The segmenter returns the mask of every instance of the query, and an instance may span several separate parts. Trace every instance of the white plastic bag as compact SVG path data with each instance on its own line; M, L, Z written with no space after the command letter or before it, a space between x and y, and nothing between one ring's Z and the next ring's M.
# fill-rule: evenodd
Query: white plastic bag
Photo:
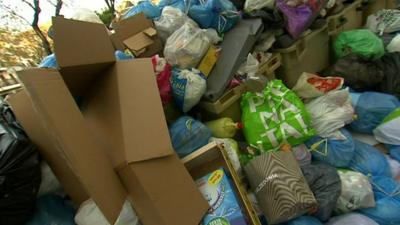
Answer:
M64 192L57 178L51 169L45 161L44 160L41 164L41 182L38 194L38 197L40 197L47 194L53 194L64 195Z
M265 87L268 81L266 77L262 75L259 74L259 68L260 64L256 57L255 58L254 54L249 53L246 61L242 63L237 72L238 75L242 75L242 76L246 75L246 85L249 91L256 92L262 91Z
M385 157L387 158L391 171L391 172L393 179L400 180L400 162L399 162L396 160L395 160L389 156L386 155Z
M373 130L374 135L376 140L382 143L394 145L400 145L400 108L397 108L397 109L388 115L382 122L378 127Z
M70 17L71 19L76 20L88 22L97 23L103 24L103 23L96 13L93 11L89 9L83 8L77 8L73 10L73 14Z
M162 15L158 19L154 21L155 27L157 29L159 37L165 42L169 36L187 22L191 23L195 26L197 26L196 23L180 10L180 9L169 6L166 6L162 11Z
M354 115L354 110L351 104L351 101L348 88L347 89L339 90L331 91L326 94L311 101L305 105L307 111L311 114L312 120L312 124L316 131L318 136L324 137L329 137L335 134L337 130L352 122Z
M224 147L224 148L228 155L230 161L235 170L241 180L244 177L241 165L239 159L238 151L239 151L238 143L234 140L229 138L211 138L210 140L211 142L214 141L218 144L222 144Z
M186 113L196 105L204 94L206 90L206 81L204 75L203 76L199 70L193 68L190 70L185 69L181 70L175 68L172 72L172 76L171 80L172 90L174 98L176 104L182 111Z
M246 12L250 12L264 8L274 9L275 4L275 0L246 0L245 2L244 9Z
M350 171L345 171L337 170L340 177L342 185L342 189L341 194L337 202L335 211L339 213L345 213L362 208L367 208L374 207L375 205L374 193L373 193L371 184L370 183L368 177L358 172Z
M394 9L383 9L369 16L366 23L366 27L375 33L378 33L380 36L384 33L390 33L395 32L400 30L400 10Z
M172 65L176 65L183 69L191 68L195 68L201 60L209 48L211 43L209 35L209 31L201 29L194 25L190 22L186 22L186 23L173 33L167 40L165 45L164 54L166 60Z
M83 202L75 216L75 223L78 225L110 225L110 224L92 199ZM117 220L114 225L140 225L139 220L129 201L127 199L124 204L120 214Z
M331 218L328 223L324 224L327 225L379 225L378 223L366 216L358 213L349 213L347 214Z
M387 47L386 48L388 52L400 52L400 35L396 35L391 41Z
M305 99L319 97L330 91L335 90L342 88L345 79L338 77L320 77L316 75L309 73L304 72L299 78L296 84L292 89L298 96Z

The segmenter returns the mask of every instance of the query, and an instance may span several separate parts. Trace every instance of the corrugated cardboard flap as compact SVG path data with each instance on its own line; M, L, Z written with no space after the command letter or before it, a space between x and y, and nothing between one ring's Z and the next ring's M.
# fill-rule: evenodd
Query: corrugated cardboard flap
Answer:
M87 88L87 86L91 84L93 80L101 71L105 70L113 64L116 60L114 54L114 49L108 34L107 28L101 24L70 20L60 17L53 17L54 38L55 46L55 53L60 70L60 72L73 95L81 95Z
M134 52L140 51L153 44L154 42L151 37L144 32L141 32L123 41L124 44L131 50L136 51Z
M173 150L165 117L152 64L150 59L137 59L130 61L120 61L115 64L115 70L118 75L119 98L126 155L127 162L136 162L175 154Z
M123 41L135 35L145 31L146 29L151 28L155 29L151 20L147 19L143 13L140 13L136 15L120 21L116 23L114 27L116 36L119 40ZM148 36L152 37L156 34Z
M127 195L125 189L115 173L113 167L105 154L100 149L86 125L80 112L58 71L50 69L31 69L19 72L18 75L24 86L31 100L35 110L44 127L51 136L51 141L55 147L55 150L63 153L77 175L89 196L94 200L105 216L112 224L118 217Z

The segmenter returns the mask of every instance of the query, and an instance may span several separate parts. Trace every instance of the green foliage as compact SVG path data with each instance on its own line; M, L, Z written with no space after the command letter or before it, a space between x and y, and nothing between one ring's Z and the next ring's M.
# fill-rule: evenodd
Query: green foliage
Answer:
M108 8L103 9L101 12L96 12L96 13L104 24L107 26L109 26L111 23L114 17L113 12Z

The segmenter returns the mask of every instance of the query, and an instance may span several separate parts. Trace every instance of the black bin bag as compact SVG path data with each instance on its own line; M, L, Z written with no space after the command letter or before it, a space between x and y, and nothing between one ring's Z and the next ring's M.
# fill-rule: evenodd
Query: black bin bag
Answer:
M41 181L40 162L39 155L36 148L26 136L15 120L13 114L8 106L0 105L0 122L0 225L23 225L30 219L34 211L36 197Z

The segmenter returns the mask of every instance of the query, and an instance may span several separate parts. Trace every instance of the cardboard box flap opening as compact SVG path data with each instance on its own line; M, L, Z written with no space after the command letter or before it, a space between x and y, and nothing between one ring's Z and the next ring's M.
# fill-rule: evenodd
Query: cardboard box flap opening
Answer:
M107 64L107 63L111 64L116 61L114 54L114 49L108 34L107 28L102 24L92 23L80 21L70 20L60 17L53 17L55 52L58 64L61 69L69 67L73 67L85 65Z
M98 83L84 110L84 115L90 126L92 131L97 134L97 139L107 142L108 147L112 153L111 157L115 166L125 163L135 162L158 158L174 154L164 114L156 80L151 61L150 59L137 59L129 61L118 61Z
M89 130L85 125L82 114L80 112L64 82L57 70L41 69L31 69L19 72L18 75L23 84L43 126L51 136L50 140L56 148L55 150L64 154L66 159L73 168L83 186L88 194L96 203L108 220L113 224L119 216L122 206L126 198L127 194L121 182L118 178L107 156L101 152Z
M130 49L134 51L139 51L144 49L149 46L153 44L155 42L150 38L152 37L148 35L144 32L141 32L123 41L124 44Z
M124 41L132 36L143 32L149 28L153 28L153 24L151 20L147 19L143 13L140 13L136 15L120 21L114 25L115 33L115 35L119 40ZM156 35L154 33L153 35L149 35L149 37L152 37ZM152 33L150 32L145 32L147 33L147 35Z

